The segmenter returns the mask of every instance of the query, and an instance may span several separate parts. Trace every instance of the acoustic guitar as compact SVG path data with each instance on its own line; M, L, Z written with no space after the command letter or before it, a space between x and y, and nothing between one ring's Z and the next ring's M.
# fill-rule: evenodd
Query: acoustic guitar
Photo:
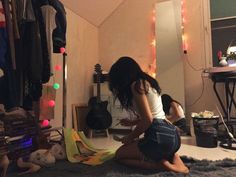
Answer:
M96 64L95 67L96 76L97 84L97 96L95 97L90 98L88 103L89 109L89 111L86 118L86 122L88 127L95 130L102 130L106 129L110 127L112 123L112 117L110 113L109 113L107 109L108 101L101 101L100 85L102 72L100 64Z

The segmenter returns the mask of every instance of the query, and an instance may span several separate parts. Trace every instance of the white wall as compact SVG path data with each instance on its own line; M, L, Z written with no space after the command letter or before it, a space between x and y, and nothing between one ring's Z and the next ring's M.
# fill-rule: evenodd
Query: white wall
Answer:
M156 9L155 7L156 15L156 23L155 28L157 45L156 45L157 67L158 65L157 78L162 89L162 93L166 93L173 97L173 99L177 100L185 107L184 79L183 56L182 42L181 15L181 0L170 0L164 2L156 3Z
M68 69L67 78L67 103L66 101L67 109L66 126L71 128L72 124L72 104L76 103L83 104L87 104L88 100L92 93L91 84L92 86L92 76L94 72L94 66L98 60L98 32L97 28L86 21L80 17L70 10L66 8L67 16L67 45L66 47L68 56L67 57L67 71ZM50 123L54 126L62 126L62 71L60 72L54 72L56 73L54 78L51 78L51 83L56 82L60 82L61 88L57 92L56 96L55 117ZM62 65L62 56L58 54L54 54L53 57L54 64L59 63Z
M214 109L214 106L217 101L212 88L212 81L208 78L205 77L202 82L201 73L203 68L209 67L209 60L211 60L209 53L206 53L206 49L204 41L205 39L205 25L203 19L203 5L202 1L188 0L186 3L186 22L185 29L189 46L188 53L185 57L185 78L186 86L185 84L186 104L191 105L201 94L203 86L203 82L204 80L204 90L203 95L197 104L188 107L189 112L194 111L200 111L206 109L211 110L209 109ZM194 69L200 70L196 72ZM192 66L187 63L189 62Z
M141 66L146 72L149 65L152 64L153 56L152 57L151 44L153 31L152 24L152 12L155 7L155 3L159 0L125 0L120 6L99 28L99 59L103 66L104 70L109 70L110 66L121 56L130 56L134 58Z
M190 112L198 112L206 110L213 111L217 109L215 105L219 105L217 98L213 90L213 84L210 78L206 77L201 78L202 69L206 68L211 66L212 61L211 54L209 51L209 42L210 38L209 37L205 43L206 36L205 35L210 33L209 25L207 21L204 21L203 14L207 15L210 11L204 12L204 8L203 3L206 0L198 0L200 1L192 0L186 1L186 21L185 28L187 39L189 46L188 52L184 59L185 85L185 92L187 116L190 118ZM193 129L191 132L193 133Z
M99 27L99 59L104 68L108 70L114 61L119 57L123 55L128 55L136 59L145 71L152 61L151 48L150 44L152 31L151 20L152 12L156 2L163 2L160 0L149 0L145 1L141 0L127 0ZM210 56L206 55L204 43L205 38L204 34L203 9L202 1L194 0L186 0L186 20L185 29L189 46L188 54L184 56L184 88L187 117L190 119L190 113L214 109L215 105L218 101L217 101L212 88L212 83L210 79L206 78L203 83L201 76L201 71L197 71L193 70L189 63L197 69L201 69L206 67ZM193 104L200 96L202 97L197 103ZM203 96L201 94L204 85ZM160 68L163 66L159 65L156 67ZM177 77L176 72L172 74ZM164 86L168 88L168 85Z

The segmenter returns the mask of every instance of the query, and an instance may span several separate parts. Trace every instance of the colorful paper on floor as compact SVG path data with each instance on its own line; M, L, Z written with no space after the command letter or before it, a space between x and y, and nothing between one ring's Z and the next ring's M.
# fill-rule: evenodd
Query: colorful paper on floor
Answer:
M78 132L78 133L73 129L64 129L64 133L66 148L67 157L70 162L74 163L78 162L89 165L93 165L93 166L101 164L110 159L114 157L115 150L99 149L95 148L89 141L82 132Z
M80 132L77 132L79 137L80 137L83 142L91 149L95 151L96 151L105 150L103 149L99 149L94 147L86 137L84 133L82 131L78 131Z
M73 129L65 129L63 130L64 136L64 137L66 148L67 159L71 162L73 163L77 162L77 161L74 157L75 154L79 154L79 151L77 147L76 142L73 138L72 133L73 135Z

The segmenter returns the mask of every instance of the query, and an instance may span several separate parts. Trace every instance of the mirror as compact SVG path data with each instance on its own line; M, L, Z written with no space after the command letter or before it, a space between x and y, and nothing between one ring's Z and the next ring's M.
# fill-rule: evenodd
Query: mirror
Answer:
M182 34L181 23L182 19L181 14L181 0L168 0L160 3L156 3L155 7L156 15L156 23L155 27L156 39L156 46L157 68L157 78L159 83L162 87L162 93L166 93L172 96L177 100L184 106L185 99L184 94L184 74L183 61L182 38Z

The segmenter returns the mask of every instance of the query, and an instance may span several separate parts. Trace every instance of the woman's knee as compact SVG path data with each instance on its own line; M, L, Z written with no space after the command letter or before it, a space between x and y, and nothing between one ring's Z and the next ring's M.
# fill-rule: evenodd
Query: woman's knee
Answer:
M4 167L9 165L10 162L7 156L5 155L1 158L0 162L0 166Z
M120 149L119 147L115 153L115 159L118 160L122 159L123 154L122 156L123 152L123 147L122 149L123 146L120 147Z
M119 160L124 159L142 159L143 157L143 156L139 149L137 145L137 142L135 142L130 144L124 145L123 145L116 151L115 155L115 159Z

